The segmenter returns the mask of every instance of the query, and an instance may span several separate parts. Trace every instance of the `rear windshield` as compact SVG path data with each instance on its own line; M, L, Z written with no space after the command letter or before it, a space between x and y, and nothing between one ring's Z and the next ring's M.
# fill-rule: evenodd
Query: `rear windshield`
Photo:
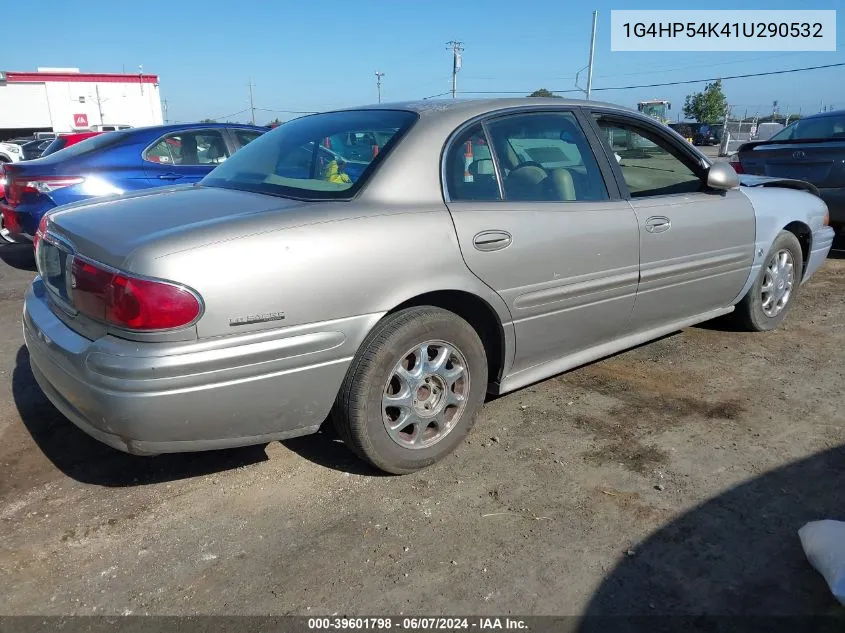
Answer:
M45 152L45 156L49 154L55 156L64 160L85 154L92 151L116 145L122 141L128 134L120 132L110 132L88 138L66 148L57 150L49 148L50 152ZM57 138L55 142L61 140Z
M349 199L366 181L378 163L418 118L414 112L393 110L359 110L312 115L288 122L254 140L212 171L201 181L202 185L239 189L280 196L309 199Z
M831 139L845 140L845 116L825 116L800 119L771 137L769 141L800 140Z

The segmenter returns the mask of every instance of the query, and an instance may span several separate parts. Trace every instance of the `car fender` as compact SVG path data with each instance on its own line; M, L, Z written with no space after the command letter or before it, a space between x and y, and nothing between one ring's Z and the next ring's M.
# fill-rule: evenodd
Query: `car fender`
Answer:
M767 181L765 186L743 186L740 190L751 201L755 215L755 234L754 257L748 279L733 303L739 302L752 286L774 241L782 230L791 223L797 222L807 226L813 237L825 229L824 220L828 208L819 197L808 191L793 187L773 186Z

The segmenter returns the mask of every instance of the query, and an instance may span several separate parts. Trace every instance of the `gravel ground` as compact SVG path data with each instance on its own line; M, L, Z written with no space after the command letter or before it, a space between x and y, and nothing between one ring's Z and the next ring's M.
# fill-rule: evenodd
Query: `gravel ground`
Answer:
M831 259L799 294L785 328L769 334L738 333L720 321L690 329L488 402L466 444L441 464L405 478L381 476L359 463L329 434L244 449L140 459L113 451L80 433L49 404L32 379L19 325L22 295L33 274L27 248L0 247L0 614L434 614L672 614L841 614L820 576L806 563L795 531L809 519L845 519L845 424L841 392L845 346L845 260Z

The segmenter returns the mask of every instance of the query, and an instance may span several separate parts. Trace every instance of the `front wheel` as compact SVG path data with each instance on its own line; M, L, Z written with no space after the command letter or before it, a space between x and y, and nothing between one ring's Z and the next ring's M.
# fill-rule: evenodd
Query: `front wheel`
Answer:
M332 415L338 434L356 454L380 469L393 474L406 474L430 465L447 455L460 444L470 429L483 403L487 385L488 369L485 349L478 335L470 324L455 314L439 308L426 306L403 310L389 316L377 325L362 345L349 370L335 402Z
M769 251L757 278L749 291L737 306L735 313L741 325L752 331L767 331L776 328L785 318L799 286L803 269L803 255L800 243L793 233L786 231L781 231Z

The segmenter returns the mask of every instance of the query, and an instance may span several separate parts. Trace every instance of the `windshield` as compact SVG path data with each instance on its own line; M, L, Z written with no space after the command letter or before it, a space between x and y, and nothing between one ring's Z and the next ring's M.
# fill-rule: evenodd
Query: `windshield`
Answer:
M201 180L202 185L246 190L275 195L309 199L349 199L363 185L376 165L418 118L414 112L391 110L357 110L313 115L288 122L254 140Z
M829 139L836 139L845 140L845 116L826 116L801 119L790 125L771 137L769 141Z

